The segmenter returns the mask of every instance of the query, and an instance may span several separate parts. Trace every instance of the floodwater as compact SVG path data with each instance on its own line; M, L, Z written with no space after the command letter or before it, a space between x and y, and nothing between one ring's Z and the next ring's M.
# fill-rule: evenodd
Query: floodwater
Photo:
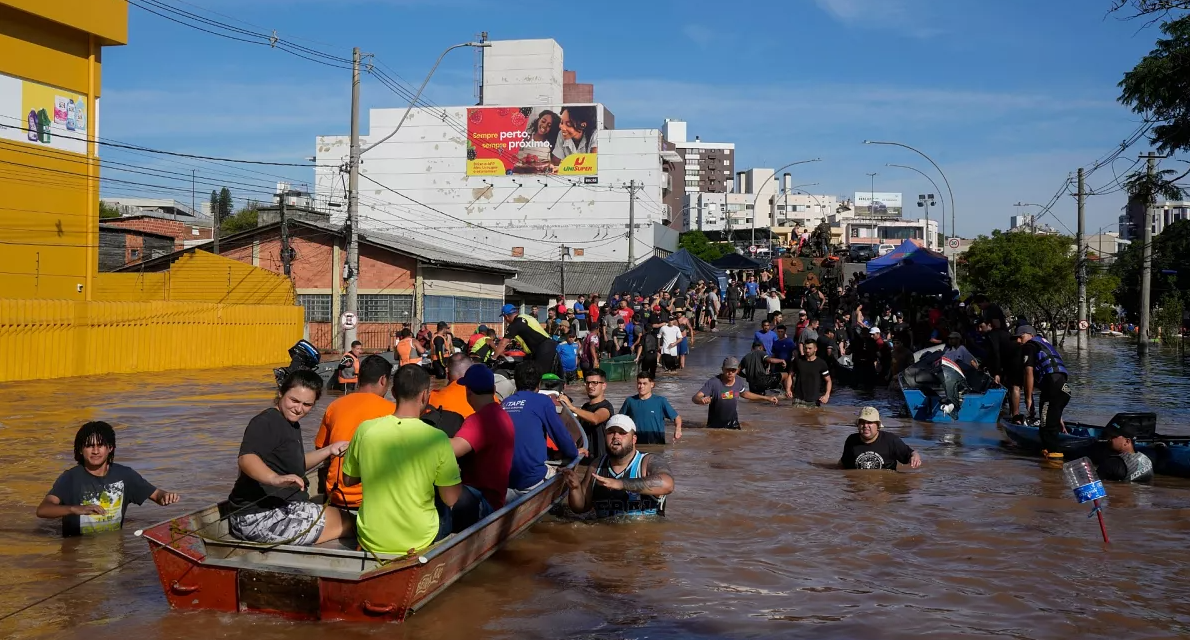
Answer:
M8 465L0 486L0 616L128 560L130 564L0 623L0 637L244 639L364 638L704 638L719 637L910 638L967 636L1029 638L1184 638L1190 634L1190 566L1184 546L1190 532L1190 481L1160 477L1152 486L1108 486L1107 525L1113 544L1105 547L1095 523L1065 488L1058 470L1003 448L994 425L939 426L889 418L885 424L923 454L923 468L904 472L844 472L833 468L858 406L869 403L888 411L897 400L881 390L864 396L845 388L833 394L831 407L814 411L748 403L742 410L743 432L719 432L690 428L681 442L667 448L678 483L663 521L595 524L547 519L512 542L403 625L296 623L264 616L170 611L143 542L132 531L225 497L235 476L235 457L244 425L272 400L270 371L236 369L0 384L0 438ZM180 505L131 507L123 533L62 541L55 523L35 519L32 512L59 472L73 464L70 451L76 426L97 418L117 424L118 457L158 486L182 493ZM1068 418L1099 422L1119 410L1155 410L1163 432L1188 433L1190 377L1176 354L1159 351L1142 367L1125 341L1096 339L1088 356L1071 363L1076 384ZM697 344L685 372L658 385L693 428L706 418L688 399L726 355L744 355L751 340L727 333ZM326 399L302 425L311 439ZM617 405L631 388L616 382L608 394Z

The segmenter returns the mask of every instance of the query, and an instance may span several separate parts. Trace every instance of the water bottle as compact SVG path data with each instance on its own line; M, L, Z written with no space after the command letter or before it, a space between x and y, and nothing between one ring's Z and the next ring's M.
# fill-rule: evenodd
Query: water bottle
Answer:
M1068 462L1063 465L1063 476L1069 488L1073 490L1075 496L1080 504L1106 497L1106 493L1103 483L1098 477L1092 462L1089 458L1085 457Z

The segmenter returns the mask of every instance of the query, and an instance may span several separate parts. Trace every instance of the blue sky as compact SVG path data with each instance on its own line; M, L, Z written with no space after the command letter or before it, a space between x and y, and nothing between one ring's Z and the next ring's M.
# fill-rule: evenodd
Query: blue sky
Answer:
M352 45L372 54L410 84L417 85L441 50L486 29L492 39L553 38L564 48L565 66L595 85L595 96L616 114L618 128L659 128L665 117L688 120L690 136L737 143L737 167L770 166L818 156L824 161L795 168L795 183L820 183L812 191L843 196L869 189L869 172L876 172L876 191L903 191L907 202L932 189L920 175L884 164L908 164L932 173L927 161L905 150L861 145L864 139L896 140L924 150L944 168L956 193L958 233L967 236L1007 227L1015 202L1047 203L1070 173L1101 158L1135 129L1140 120L1116 102L1118 81L1153 45L1158 30L1106 14L1112 0L809 0L712 2L708 0L577 3L518 3L483 0L192 0L165 0L175 6L256 31L271 31L307 46L349 57ZM348 131L350 72L318 65L275 50L216 38L130 7L130 45L105 52L101 136L157 148L220 156L300 163L314 152L314 137ZM473 104L473 56L466 48L449 54L426 93L439 105ZM1118 193L1088 199L1088 230L1114 226L1125 197ZM368 107L403 106L401 99L368 77L362 87L364 132ZM281 176L309 182L310 171L300 168L258 168L263 174L240 172L243 183L267 182ZM202 180L235 179L204 163L156 165L183 173L197 167ZM1073 230L1075 222L1074 198L1064 197L1052 213ZM1138 143L1113 165L1121 175L1146 148ZM1092 189L1114 181L1110 165L1087 180ZM104 150L107 158L149 165L149 158Z

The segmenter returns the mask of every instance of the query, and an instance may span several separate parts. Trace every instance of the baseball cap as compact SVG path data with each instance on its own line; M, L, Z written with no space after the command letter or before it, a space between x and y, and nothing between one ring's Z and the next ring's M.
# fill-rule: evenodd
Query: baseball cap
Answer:
M1036 335L1035 330L1031 326L1027 324L1019 325L1014 332L1014 337L1019 337L1025 334Z
M478 395L483 394L490 394L495 392L495 378L491 370L487 366L479 365L472 365L458 382L469 391Z
M482 324L477 327L476 333L485 333L488 329L487 325Z
M501 315L507 315L512 314L517 312L517 307L510 303L506 304L502 307Z
M724 359L722 365L722 370L738 370L740 365L739 359L735 357L729 356Z
M858 415L858 420L866 422L875 422L880 423L881 421L879 411L874 407L869 406L861 409Z
M1131 439L1135 439L1137 434L1133 425L1126 423L1122 424L1113 420L1105 428L1102 433L1102 437L1109 440L1115 437L1123 437Z
M962 336L960 332L956 331L951 331L948 337L949 338L956 338L961 340Z
M614 414L605 424L605 430L609 430L614 428L618 428L626 432L636 432L636 426L632 418L624 414Z
M878 335L882 332L881 331L878 327L872 327L869 333L873 335Z

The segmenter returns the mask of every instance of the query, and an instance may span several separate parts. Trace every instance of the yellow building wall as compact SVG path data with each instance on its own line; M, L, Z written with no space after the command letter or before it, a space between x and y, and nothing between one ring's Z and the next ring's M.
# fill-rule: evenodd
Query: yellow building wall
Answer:
M0 145L0 193L4 194L0 219L0 268L3 272L4 296L43 299L91 300L97 267L99 172L95 143L86 143L84 153L73 153L26 141L1 140ZM85 136L95 136L98 126L97 100L100 95L102 46L127 42L127 3L123 0L93 0L51 3L44 0L0 0L0 74L78 95L85 100L88 124ZM26 127L25 121L11 122L15 114L0 114L5 124Z

